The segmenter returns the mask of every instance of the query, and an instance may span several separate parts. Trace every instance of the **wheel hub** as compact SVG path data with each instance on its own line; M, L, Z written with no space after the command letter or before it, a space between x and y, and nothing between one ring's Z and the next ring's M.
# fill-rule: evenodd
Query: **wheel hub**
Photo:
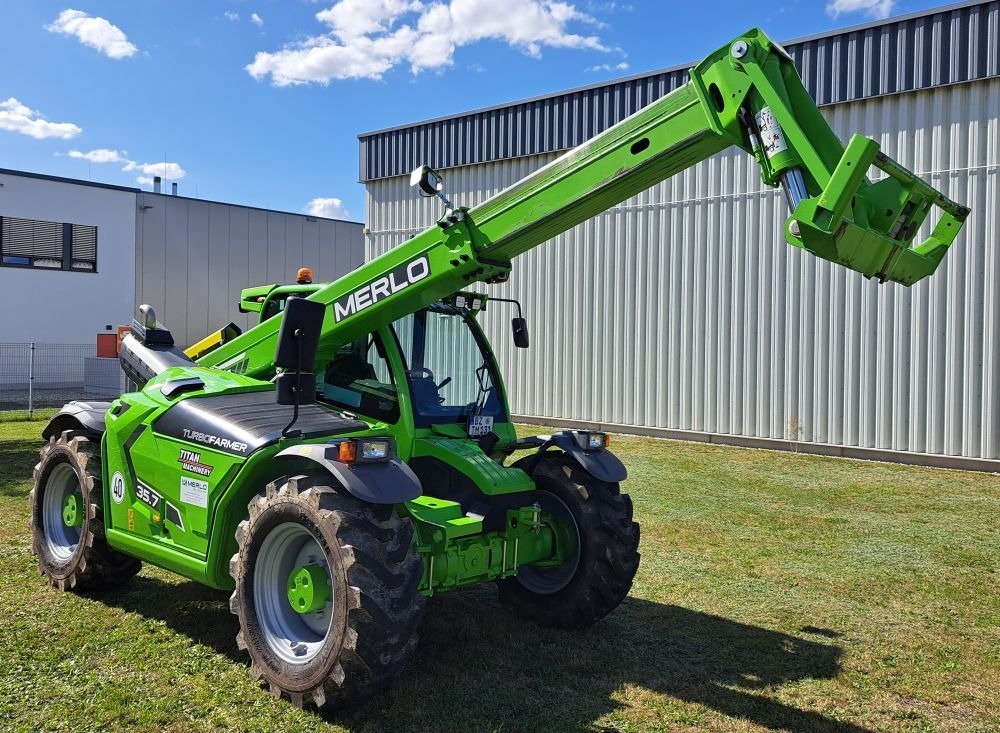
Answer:
M300 614L312 613L323 609L329 601L331 593L328 578L324 567L314 564L294 568L289 576L287 586L287 594L288 600L293 610Z
M68 527L81 527L83 522L82 501L82 497L74 493L66 496L63 503L62 513L63 523Z

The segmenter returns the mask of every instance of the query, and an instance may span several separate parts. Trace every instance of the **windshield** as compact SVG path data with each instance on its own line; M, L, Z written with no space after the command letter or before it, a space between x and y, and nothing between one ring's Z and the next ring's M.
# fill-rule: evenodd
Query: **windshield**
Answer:
M499 421L506 421L505 410L489 352L462 311L445 305L436 305L404 317L392 325L402 354L413 401L416 425L424 427L437 423L466 422L473 416L491 417Z

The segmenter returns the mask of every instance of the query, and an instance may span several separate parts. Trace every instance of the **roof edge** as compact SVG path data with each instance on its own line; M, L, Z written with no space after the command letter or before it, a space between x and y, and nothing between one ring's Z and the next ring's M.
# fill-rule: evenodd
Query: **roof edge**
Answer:
M192 197L145 190L140 188L83 180L48 174L4 168L0 168L0 175L8 175L18 177L124 192L136 195L153 196L227 206L278 214L297 216L311 219L344 223L364 226L364 222L347 219L340 219L305 213L266 208L245 204Z
M570 95L622 83L640 80L648 77L688 70L700 61L696 60L689 62L633 74L516 100L482 107L467 111L396 125L358 134L356 139L361 140L383 134L416 128L541 101L565 95ZM980 5L987 5L995 0L965 0L959 2L850 26L819 33L802 36L786 41L778 42L784 46L788 46L884 26Z

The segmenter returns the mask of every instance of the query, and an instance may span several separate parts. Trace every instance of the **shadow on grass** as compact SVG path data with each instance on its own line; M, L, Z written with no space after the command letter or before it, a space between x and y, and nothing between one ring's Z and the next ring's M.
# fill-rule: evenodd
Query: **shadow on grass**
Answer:
M807 679L831 679L839 673L842 650L837 645L794 636L675 606L628 598L613 614L587 632L557 632L520 621L499 605L491 585L435 597L429 601L418 654L399 681L371 702L352 710L322 716L354 730L614 730L598 727L594 721L625 706L663 710L664 701L643 694L644 689L773 729L862 733L863 728L779 701L773 694L775 686ZM99 597L105 602L165 622L170 628L244 665L249 658L235 648L236 621L228 609L228 593L210 590L192 582L173 584L140 576L126 589ZM625 704L614 698L626 689L639 696ZM699 723L696 707L687 725Z
M43 444L41 437L41 430L44 425L40 423L38 430L38 438L30 440L16 439L6 439L0 440L0 496L27 496L31 488L33 468L39 459L39 451Z
M229 592L212 589L195 582L184 580L178 583L170 583L154 578L138 576L126 585L113 591L92 593L91 597L95 600L145 617L162 621L173 630L197 643L208 647L236 662L248 662L248 656L237 649L235 639L238 628L236 618L229 611Z

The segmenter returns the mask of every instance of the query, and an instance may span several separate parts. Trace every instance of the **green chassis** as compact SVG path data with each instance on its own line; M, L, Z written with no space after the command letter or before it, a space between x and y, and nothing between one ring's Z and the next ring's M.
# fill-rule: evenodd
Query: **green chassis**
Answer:
M275 478L316 469L310 462L275 458L277 453L298 445L326 443L330 438L283 439L244 458L195 442L161 435L151 428L153 422L180 399L195 400L204 396L272 390L274 385L239 374L195 366L169 369L148 382L141 391L124 395L109 408L102 446L106 535L110 545L129 555L173 571L191 579L221 589L233 588L228 562L236 551L235 528L245 516L250 500ZM493 431L501 438L491 456L486 456L461 424L453 422L416 429L403 358L397 347L385 349L399 397L399 419L391 424L359 416L370 427L336 437L392 437L398 457L405 461L424 456L434 458L466 474L486 496L523 493L523 504L508 510L504 529L484 533L483 519L468 515L460 503L425 495L396 506L396 511L411 518L415 528L415 548L426 563L420 590L424 594L515 575L520 565L559 566L576 550L576 537L564 521L534 507L534 483L524 471L496 462L517 440L509 419L495 421ZM160 386L177 378L199 377L205 388L184 393L180 398L167 398ZM203 508L182 499L182 480L208 484ZM211 475L195 475L185 468L182 451L199 454L198 464ZM118 504L111 497L116 472L126 479L125 500ZM394 335L386 327L378 332L384 343L396 345ZM483 345L486 340L473 318L465 319ZM507 398L501 381L495 384L507 415ZM499 373L492 352L485 351L494 375ZM136 486L156 487L151 492Z

